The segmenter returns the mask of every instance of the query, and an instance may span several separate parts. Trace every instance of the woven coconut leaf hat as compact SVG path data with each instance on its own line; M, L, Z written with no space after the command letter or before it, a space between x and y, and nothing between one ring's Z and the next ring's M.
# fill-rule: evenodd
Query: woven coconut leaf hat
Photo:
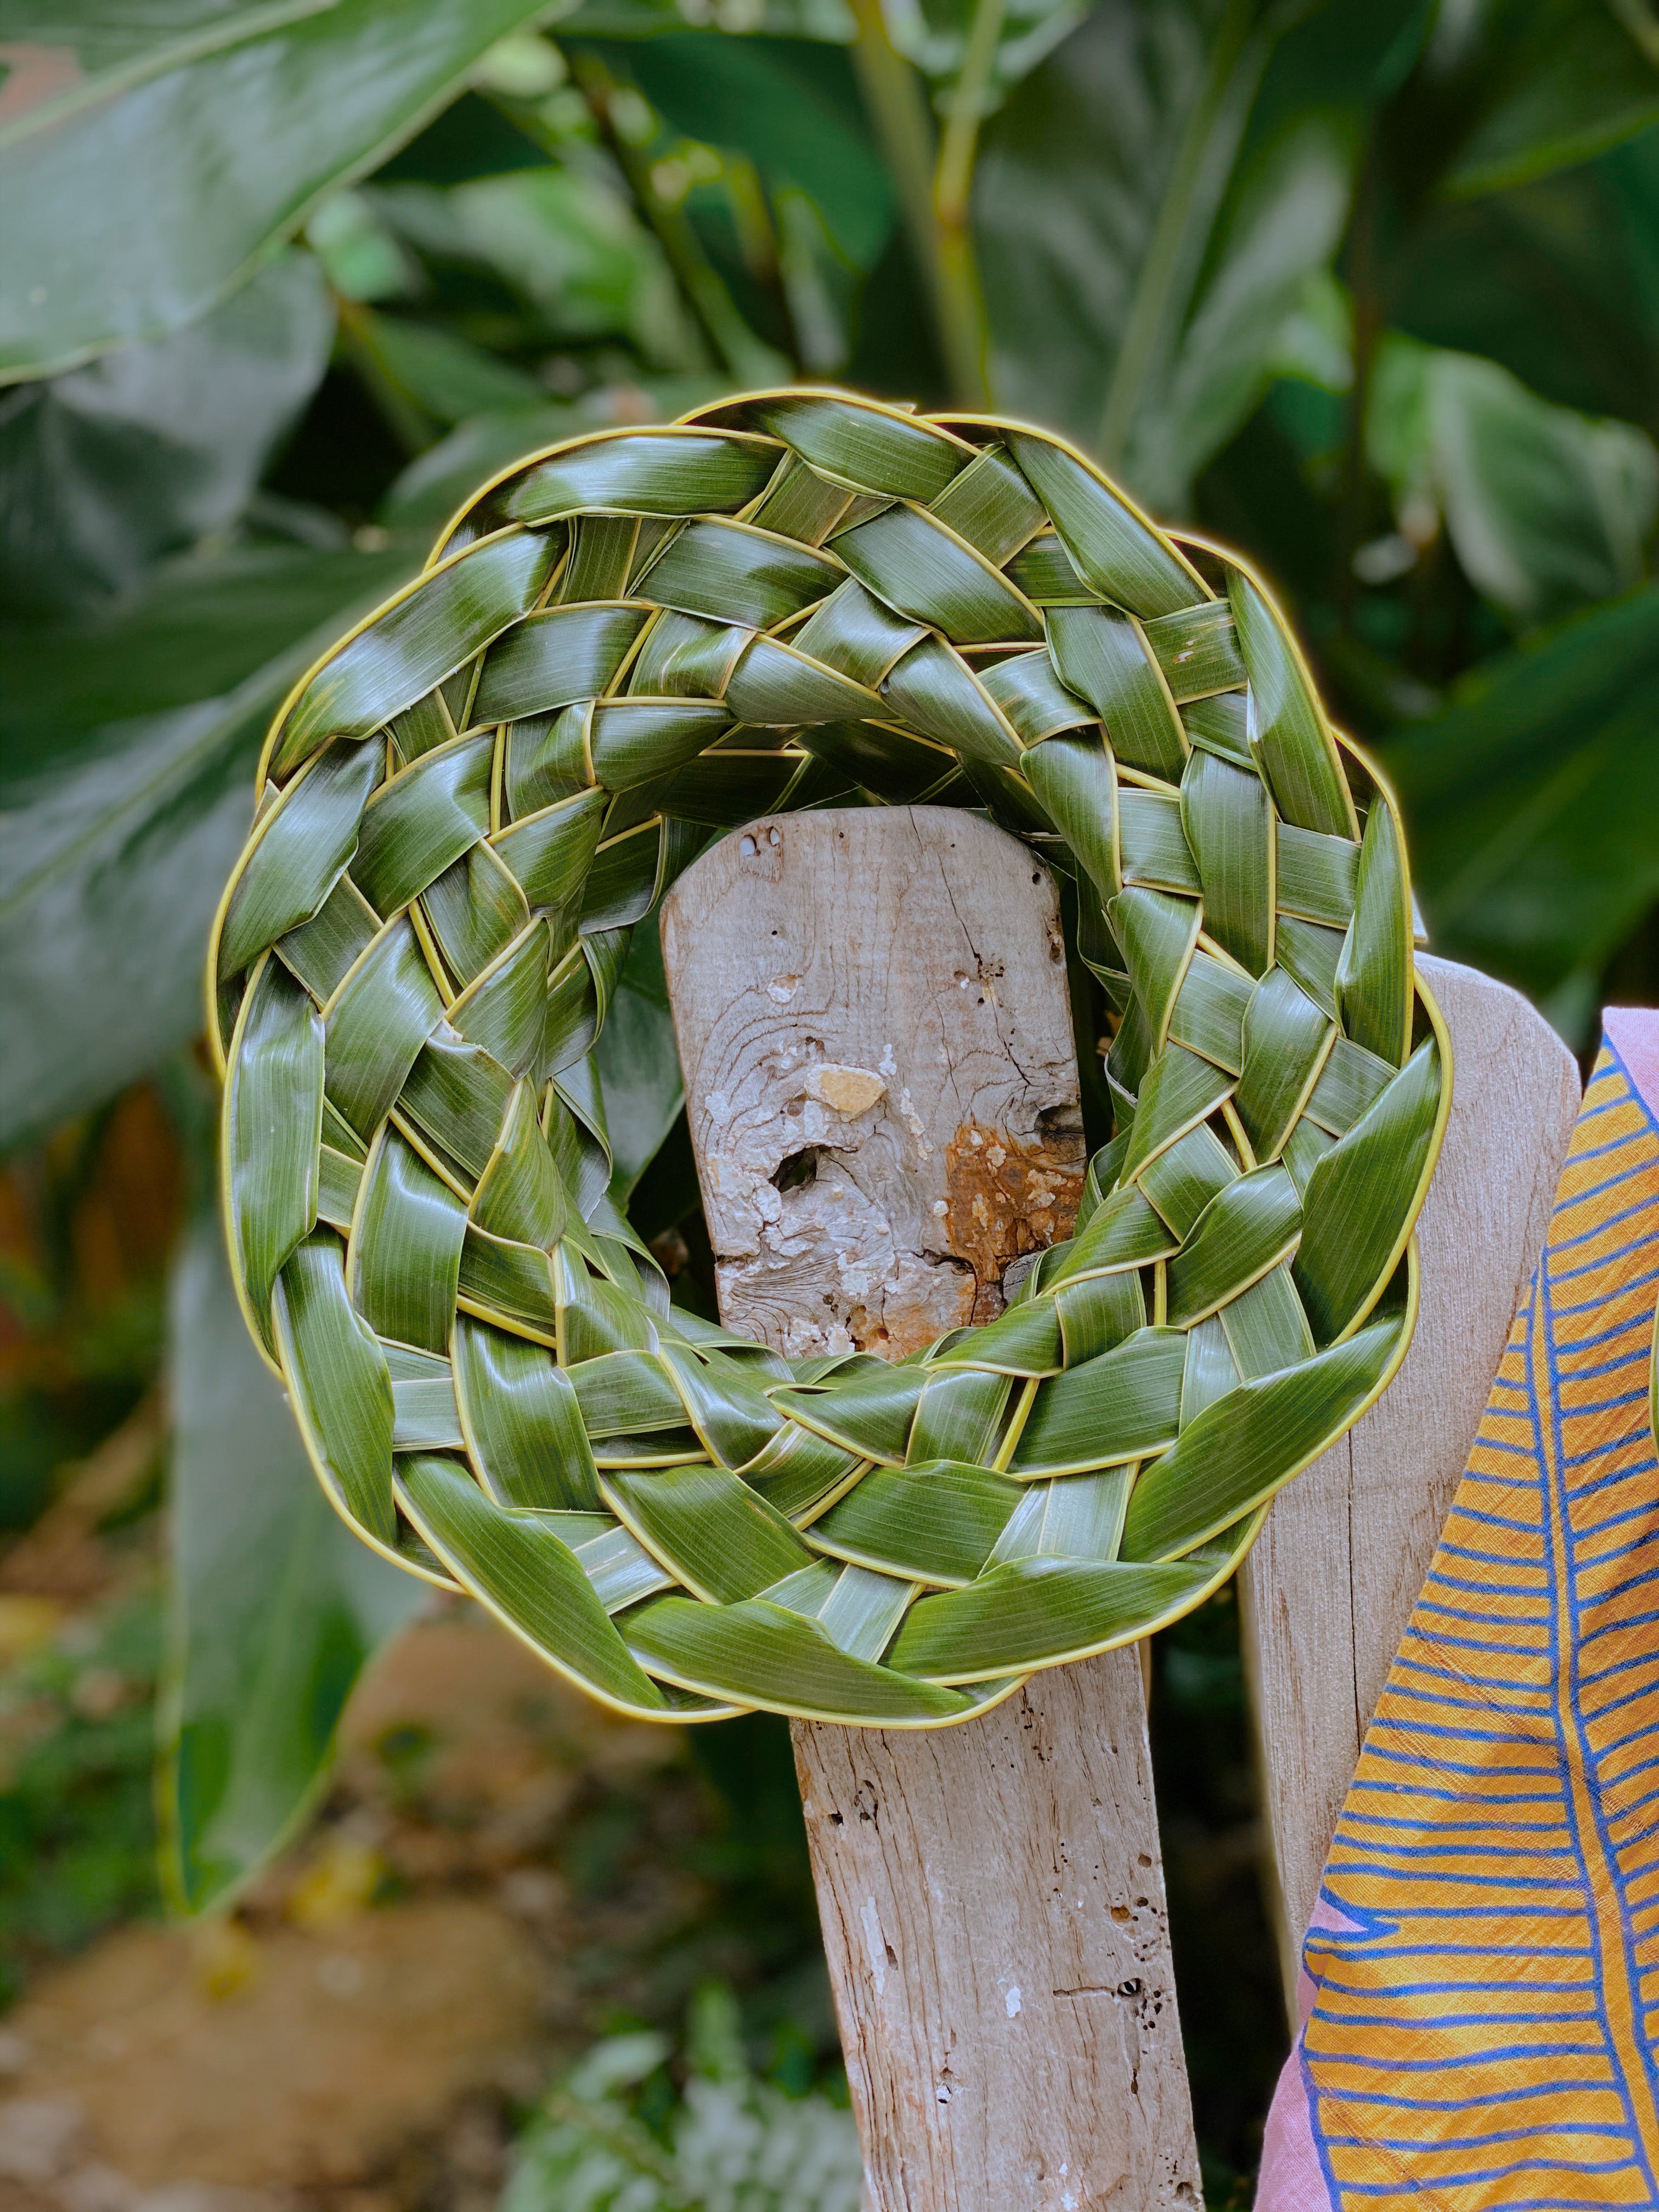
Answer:
M1263 586L1226 552L1162 532L1065 442L1025 427L802 389L738 398L665 427L582 437L515 465L468 502L420 574L325 655L283 705L264 747L254 826L224 896L210 951L211 1030L223 1067L222 1194L238 1293L331 1501L367 1543L420 1576L471 1592L566 1676L628 1714L690 1722L754 1706L847 1723L933 1727L970 1717L1039 1669L1137 1639L1194 1607L1238 1565L1275 1491L1350 1427L1398 1370L1415 1316L1413 1231L1450 1097L1446 1035L1413 965L1412 902L1397 807L1374 770L1330 728L1297 646ZM860 1354L793 1361L683 1311L607 1191L611 1163L592 1049L634 930L710 836L769 812L868 798L978 808L1076 881L1079 947L1120 1016L1108 1063L1116 1133L1090 1165L1074 1236L1048 1251L1000 1315L893 1365Z

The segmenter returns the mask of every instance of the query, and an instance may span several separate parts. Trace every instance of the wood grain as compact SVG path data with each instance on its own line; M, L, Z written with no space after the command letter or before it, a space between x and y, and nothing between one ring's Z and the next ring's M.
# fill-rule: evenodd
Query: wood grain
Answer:
M1256 1717L1267 1813L1280 1893L1282 1964L1289 2001L1327 1850L1367 1725L1474 1439L1510 1322L1540 1249L1580 1097L1576 1064L1553 1030L1518 994L1465 967L1421 956L1419 967L1445 1018L1454 1045L1455 1092L1440 1162L1418 1226L1421 1299L1413 1343L1391 1389L1353 1431L1279 1494L1242 1573L1245 1655Z
M833 810L764 819L713 848L681 878L663 907L663 939L696 1155L723 1308L742 1316L742 1327L794 1355L860 1349L899 1358L957 1325L995 1317L1008 1261L1068 1233L1080 1192L1083 1156L1079 1088L1056 896L1051 878L1017 840L956 809Z
M725 1320L791 1352L860 1346L896 1357L960 1322L995 1313L1008 1261L1067 1232L1082 1165L1075 1060L1054 886L1021 845L981 821L942 808L785 816L723 841L683 878L664 909L665 956ZM876 2212L1146 2212L1201 2201L1172 1974L1139 1661L1133 1650L1040 1675L995 1711L946 1731L921 1735L794 1724L796 1755L838 2017ZM778 1170L806 1154L810 1181Z
M958 1728L926 1735L794 1725L797 1765L848 2075L874 2205L891 2212L1067 2212L1106 2206L1140 2212L1202 2203L1171 1964L1139 1662L1133 1649L1042 1674L996 1710Z

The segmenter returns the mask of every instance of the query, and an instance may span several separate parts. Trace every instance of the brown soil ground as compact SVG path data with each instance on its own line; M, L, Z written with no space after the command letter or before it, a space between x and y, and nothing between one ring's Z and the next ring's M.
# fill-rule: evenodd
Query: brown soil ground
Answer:
M586 1702L472 1609L441 1601L365 1677L347 1715L338 1777L322 1823L255 1890L233 1919L189 1930L129 1924L37 1979L0 2026L0 2208L22 2212L487 2212L500 2186L509 2118L574 2049L620 2010L660 2011L663 1943L696 1917L699 1884L676 1867L673 1831L696 1832L702 1803L678 1733L615 1720Z

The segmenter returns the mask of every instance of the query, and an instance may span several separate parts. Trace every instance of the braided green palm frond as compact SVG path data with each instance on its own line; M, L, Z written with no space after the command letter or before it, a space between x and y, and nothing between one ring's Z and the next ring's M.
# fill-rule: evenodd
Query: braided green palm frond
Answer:
M690 1721L751 1705L852 1723L947 1725L1005 1694L1028 1672L1133 1640L1192 1607L1239 1563L1274 1492L1351 1425L1398 1369L1414 1317L1413 1233L1450 1094L1444 1031L1413 968L1407 861L1392 797L1327 721L1295 644L1262 585L1230 555L1161 532L1063 442L1023 427L802 390L740 398L668 427L585 437L514 467L468 503L421 576L339 643L283 706L265 748L255 825L222 902L209 966L213 1032L226 1071L222 1182L234 1267L250 1328L281 1376L326 1492L365 1540L418 1573L469 1589L566 1675L625 1712ZM710 836L764 813L862 796L982 808L1078 884L1081 948L1121 1016L1108 1063L1117 1133L1091 1165L1075 1236L1043 1255L1002 1316L893 1366L861 1355L794 1363L671 1307L660 1274L607 1195L610 1153L592 1051L634 928Z

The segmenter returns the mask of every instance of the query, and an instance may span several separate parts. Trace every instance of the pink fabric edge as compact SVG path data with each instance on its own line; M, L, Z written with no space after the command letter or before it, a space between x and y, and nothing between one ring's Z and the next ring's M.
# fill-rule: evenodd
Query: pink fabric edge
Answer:
M1254 2212L1337 2212L1313 2141L1309 2089L1302 2061L1301 2031L1278 2081L1266 2125Z
M1337 2212L1313 2137L1309 2084L1302 2055L1302 2031L1318 1994L1316 1985L1304 1966L1297 1973L1297 2035L1277 2084L1266 2124L1255 2212ZM1316 1899L1309 1929L1356 1934L1363 1931L1322 1892Z
M1650 1111L1659 1117L1659 1011L1646 1008L1610 1007L1604 1010L1603 1023L1605 1037L1620 1056L1633 1084Z

